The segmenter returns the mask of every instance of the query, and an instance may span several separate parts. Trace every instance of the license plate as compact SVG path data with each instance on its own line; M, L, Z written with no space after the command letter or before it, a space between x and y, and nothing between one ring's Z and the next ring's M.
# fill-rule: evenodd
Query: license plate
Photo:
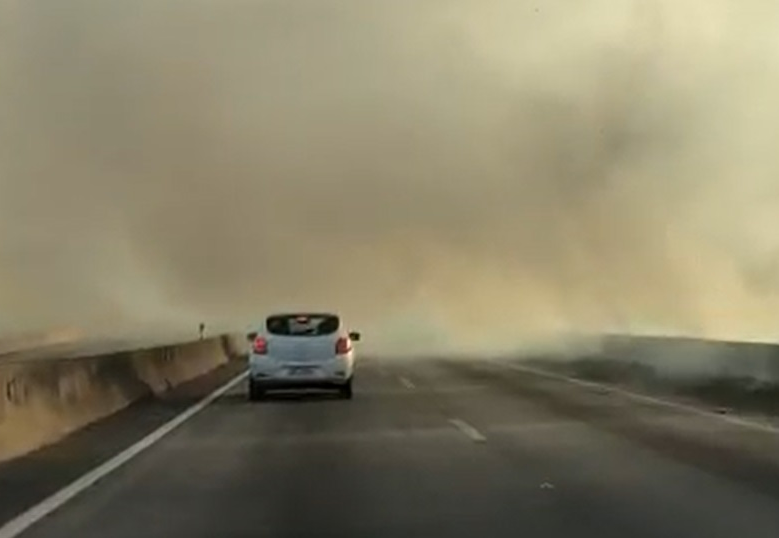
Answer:
M312 367L290 367L289 370L290 375L298 376L311 375L316 369Z

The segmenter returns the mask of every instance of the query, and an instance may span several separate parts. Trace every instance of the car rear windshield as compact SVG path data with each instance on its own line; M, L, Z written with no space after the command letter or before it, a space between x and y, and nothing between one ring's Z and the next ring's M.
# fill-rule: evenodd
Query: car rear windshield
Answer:
M266 327L269 334L284 336L321 336L333 334L339 330L340 326L340 321L338 317L330 314L289 314L270 316L266 322Z

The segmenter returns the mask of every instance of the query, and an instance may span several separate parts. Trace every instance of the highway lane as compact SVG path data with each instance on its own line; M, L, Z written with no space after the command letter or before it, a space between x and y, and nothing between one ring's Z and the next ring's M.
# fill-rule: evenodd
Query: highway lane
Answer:
M246 402L244 385L228 393L162 441L24 533L27 538L82 537L258 537L523 536L546 537L773 537L779 536L779 437L773 432L745 427L672 407L659 406L482 361L367 362L361 365L354 401L319 396L281 397L257 404Z

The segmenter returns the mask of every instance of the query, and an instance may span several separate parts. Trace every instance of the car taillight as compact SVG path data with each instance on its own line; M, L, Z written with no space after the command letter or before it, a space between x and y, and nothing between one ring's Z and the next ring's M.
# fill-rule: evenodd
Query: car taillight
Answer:
M349 353L351 350L351 343L349 338L345 337L340 337L336 343L336 355L343 355Z
M253 350L254 354L258 354L263 355L267 354L268 350L268 343L266 338L262 337L257 337L254 341L253 346Z

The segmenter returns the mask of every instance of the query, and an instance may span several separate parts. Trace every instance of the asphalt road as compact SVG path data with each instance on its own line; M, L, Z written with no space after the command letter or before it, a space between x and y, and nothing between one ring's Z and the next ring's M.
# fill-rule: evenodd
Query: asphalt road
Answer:
M361 366L352 402L321 395L285 396L254 404L246 401L244 384L222 397L144 453L23 533L26 538L157 537L474 537L726 537L779 537L779 434L711 416L517 370L489 362L424 361L403 363L366 360Z

